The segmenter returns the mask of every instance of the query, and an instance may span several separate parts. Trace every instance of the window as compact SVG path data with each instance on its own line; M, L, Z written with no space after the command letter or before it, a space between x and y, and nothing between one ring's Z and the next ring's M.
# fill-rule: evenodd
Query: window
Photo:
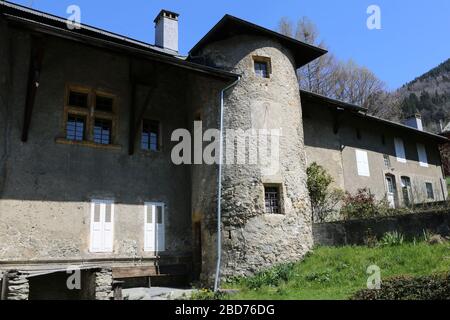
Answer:
M426 149L424 145L420 143L417 143L417 149L419 161L420 166L424 167L428 167L428 163Z
M408 206L411 204L410 193L411 195L411 181L409 177L403 176L401 178L401 183L403 199L405 205Z
M386 168L390 168L391 166L390 158L389 155L385 154L383 156L384 161L384 165Z
M143 150L158 151L160 148L159 142L160 136L159 131L160 133L159 123L158 121L150 120L144 120L142 125L141 142L141 147Z
M84 92L78 92L70 90L68 100L68 105L70 106L83 108L87 108L88 106L88 93Z
M387 175L386 178L387 185L387 189L388 193L392 193L392 195L395 191L394 181L392 177L393 176Z
M425 183L427 195L427 198L433 200L434 198L434 194L433 187L432 183Z
M106 145L111 143L111 134L112 124L110 120L100 119L95 119L94 130L94 142L98 144L102 144Z
M406 163L405 150L403 140L400 138L395 138L394 141L395 145L395 149L397 160L397 161L402 163Z
M66 139L68 140L77 141L81 141L85 140L84 133L85 135L85 130L86 120L85 116L78 115L74 114L69 114L67 118L66 131Z
M165 251L165 233L164 210L164 203L153 203L149 202L145 203L144 210L144 251L156 251L160 252Z
M67 90L67 95L66 104L64 108L65 116L64 130L65 130L64 136L65 140L80 142L91 142L103 145L109 145L113 144L115 123L116 122L115 99L113 95L91 89L86 87L70 86Z
M109 112L113 112L113 99L109 97L105 97L103 96L97 95L96 98L95 110L98 111Z
M281 214L280 207L279 187L273 186L265 186L265 212L269 214Z
M270 58L265 57L261 57L255 56L254 58L253 56L254 62L254 70L256 75L264 78L268 78L270 77L271 69Z
M91 228L90 251L93 252L113 252L113 238L114 216L114 205L113 201L109 200L92 200L91 205Z
M358 175L361 176L365 176L370 177L370 172L369 167L368 156L366 151L358 150L355 151L356 155L356 158Z

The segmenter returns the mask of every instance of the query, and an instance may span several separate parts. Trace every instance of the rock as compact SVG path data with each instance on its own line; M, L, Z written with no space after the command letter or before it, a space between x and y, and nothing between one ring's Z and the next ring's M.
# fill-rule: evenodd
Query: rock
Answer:
M437 244L444 244L446 242L445 238L440 235L436 234L438 235L433 235L428 241L428 243L432 245Z

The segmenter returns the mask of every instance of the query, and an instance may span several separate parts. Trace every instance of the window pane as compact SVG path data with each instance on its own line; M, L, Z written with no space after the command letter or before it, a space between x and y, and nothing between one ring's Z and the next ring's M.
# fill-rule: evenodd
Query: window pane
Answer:
M80 141L84 140L85 121L85 117L77 115L73 115L69 114L67 119L66 128L66 140Z
M279 191L277 187L265 187L265 199L266 213L276 214L280 213L279 208Z
M110 204L106 204L105 207L105 222L110 223L111 221L111 209L112 205Z
M141 137L141 147L143 150L158 151L159 149L159 123L158 121L150 120L144 120L143 123Z
M434 196L433 187L431 183L426 183L427 197L429 199L434 199Z
M94 132L94 142L100 144L111 144L111 132L112 124L111 120L99 119L95 119Z
M96 104L95 109L98 111L108 112L112 112L113 110L113 99L108 97L98 96L97 94L96 99Z
M85 108L87 108L88 104L88 95L87 93L83 93L72 91L70 91L69 95L69 99L68 104L71 106L75 106Z
M96 203L95 205L94 203L94 222L100 222L100 204Z
M152 210L151 206L149 207L147 207L147 214L146 221L147 223L151 223L153 222L152 215Z
M164 223L163 222L162 207L160 206L156 206L157 223L160 224Z
M268 76L268 66L267 62L255 61L254 62L255 73L260 76L263 77L267 78Z

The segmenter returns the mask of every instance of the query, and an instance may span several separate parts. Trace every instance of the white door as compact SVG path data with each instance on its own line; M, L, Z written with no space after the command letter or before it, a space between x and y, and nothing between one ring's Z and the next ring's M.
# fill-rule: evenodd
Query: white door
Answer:
M144 251L156 251L160 252L165 251L165 235L164 212L164 203L146 203L144 209L145 216L144 231Z
M390 208L395 208L395 182L393 177L389 175L386 175L387 196L387 200Z
M113 201L109 200L92 200L91 205L91 231L90 252L113 252L113 231L114 209L114 205Z

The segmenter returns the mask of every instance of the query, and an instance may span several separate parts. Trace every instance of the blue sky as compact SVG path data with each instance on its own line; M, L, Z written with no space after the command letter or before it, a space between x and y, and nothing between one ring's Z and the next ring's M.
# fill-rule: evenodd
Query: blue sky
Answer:
M12 2L28 6L60 16L67 16L66 9L71 4L80 5L82 12L82 23L88 24L154 44L154 29L153 20L160 9L164 8L180 13L180 52L185 54L226 12L270 29L275 29L280 18L285 16L295 21L305 15L316 23L323 38L331 51L341 60L352 59L359 64L367 66L393 90L450 58L450 0L342 0L338 1L324 0L174 0L132 0L126 1L108 0L17 0ZM366 27L367 7L374 4L381 8L382 30L370 30Z

